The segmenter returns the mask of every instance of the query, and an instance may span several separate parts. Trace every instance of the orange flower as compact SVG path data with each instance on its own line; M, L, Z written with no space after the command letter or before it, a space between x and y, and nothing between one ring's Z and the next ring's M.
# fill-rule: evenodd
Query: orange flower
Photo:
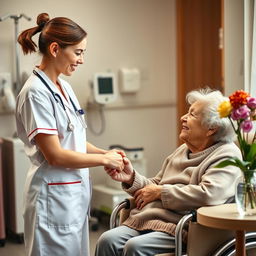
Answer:
M247 103L247 98L251 96L250 95L242 90L238 90L235 92L230 96L229 95L230 102L233 108L235 108L235 109L241 106L242 105L246 105Z

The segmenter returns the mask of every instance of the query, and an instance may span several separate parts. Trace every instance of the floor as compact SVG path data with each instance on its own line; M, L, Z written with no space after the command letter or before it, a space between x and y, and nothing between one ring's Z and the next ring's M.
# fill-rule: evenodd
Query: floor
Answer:
M11 239L7 239L4 247L0 247L0 256L25 256L24 245L25 244L20 244L16 241L15 240L10 238ZM98 239L101 234L108 229L108 222L107 224L104 220L103 224L102 222L97 225L98 229L99 230L94 231L90 231L90 255L93 256L94 254L95 246Z

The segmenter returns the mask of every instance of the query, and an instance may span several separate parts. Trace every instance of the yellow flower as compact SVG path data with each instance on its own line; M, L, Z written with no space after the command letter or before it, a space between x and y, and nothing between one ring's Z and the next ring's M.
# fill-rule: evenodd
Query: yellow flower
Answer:
M231 101L225 101L221 103L220 104L218 107L218 111L221 118L224 118L229 116L232 110L232 106L230 102Z

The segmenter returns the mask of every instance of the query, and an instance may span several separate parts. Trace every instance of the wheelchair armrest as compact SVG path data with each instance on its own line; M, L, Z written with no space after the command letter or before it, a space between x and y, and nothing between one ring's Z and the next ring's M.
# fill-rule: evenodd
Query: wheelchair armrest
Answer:
M182 254L183 249L182 246L182 232L189 221L196 221L196 211L192 211L188 214L183 216L178 223L176 227L175 236L175 256L181 256Z
M134 198L128 198L126 199L115 206L111 214L110 219L110 229L114 228L119 225L117 223L119 214L121 216L120 219L121 224L128 216L131 209L134 208L135 205Z

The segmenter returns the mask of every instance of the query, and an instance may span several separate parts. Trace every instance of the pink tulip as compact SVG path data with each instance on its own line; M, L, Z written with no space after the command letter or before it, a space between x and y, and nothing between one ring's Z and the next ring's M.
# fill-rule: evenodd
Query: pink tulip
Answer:
M249 133L252 129L253 128L253 124L252 121L248 120L246 120L241 123L241 128L245 133Z
M247 106L252 109L255 109L256 107L256 98L252 97L248 97L247 100Z
M250 113L250 109L246 106L248 105L244 105L238 108L233 110L231 114L231 118L234 120L245 119L248 117L249 117Z

